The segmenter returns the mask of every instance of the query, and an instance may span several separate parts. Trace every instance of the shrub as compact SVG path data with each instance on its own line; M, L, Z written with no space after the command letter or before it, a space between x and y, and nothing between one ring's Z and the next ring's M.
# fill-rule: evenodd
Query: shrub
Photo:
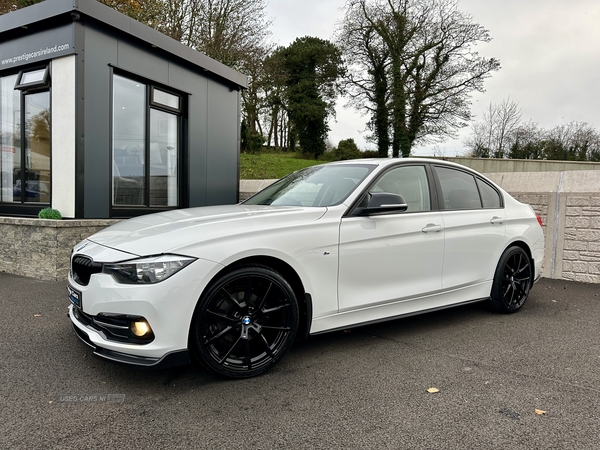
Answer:
M362 158L380 158L379 154L377 150L366 150L362 152Z
M240 151L248 153L257 153L261 150L262 146L266 140L261 134L251 130L245 121L242 121L241 126L241 136Z
M42 219L60 220L62 219L62 215L61 214L58 210L50 208L44 208L38 213L38 217Z
M362 153L360 151L352 138L348 138L350 139L342 140L338 143L338 147L334 151L335 155L338 160L343 160L358 159L362 157Z
M318 160L330 162L338 160L336 152L338 150L334 147L332 150L328 151L319 156Z

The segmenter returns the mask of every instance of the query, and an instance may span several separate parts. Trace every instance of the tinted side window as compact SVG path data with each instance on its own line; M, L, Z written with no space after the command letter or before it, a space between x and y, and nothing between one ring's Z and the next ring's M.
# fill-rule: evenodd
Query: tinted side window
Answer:
M435 167L441 186L442 193L441 204L441 208L448 210L471 209L478 209L482 207L479 193L474 176L463 171L442 167Z
M477 178L477 183L480 192L483 205L484 208L500 208L502 203L498 192L488 184L481 180Z
M426 171L424 166L401 166L386 172L376 183L371 190L371 192L384 192L402 195L408 205L407 212L427 211L431 210L429 187Z

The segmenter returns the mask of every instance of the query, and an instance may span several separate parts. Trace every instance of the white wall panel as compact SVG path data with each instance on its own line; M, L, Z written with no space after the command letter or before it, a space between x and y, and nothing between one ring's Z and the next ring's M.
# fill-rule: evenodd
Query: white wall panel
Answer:
M76 175L75 171L76 149L76 56L72 55L52 60L51 66L51 120L52 128L51 132L52 142L52 207L59 210L64 218L75 218L75 185Z

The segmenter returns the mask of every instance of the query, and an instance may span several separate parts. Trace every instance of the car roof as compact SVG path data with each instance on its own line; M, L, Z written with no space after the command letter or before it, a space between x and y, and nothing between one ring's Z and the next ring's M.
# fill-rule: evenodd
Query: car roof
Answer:
M477 172L466 166L452 162L433 158L405 157L407 158L367 158L332 162L331 164L374 164L385 167L386 166L405 163L421 163L443 165L465 169L477 173Z

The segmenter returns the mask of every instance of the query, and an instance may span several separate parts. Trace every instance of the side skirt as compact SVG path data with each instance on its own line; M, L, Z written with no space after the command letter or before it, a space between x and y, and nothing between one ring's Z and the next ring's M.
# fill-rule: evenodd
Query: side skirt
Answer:
M438 310L484 300L489 298L493 281L489 280L475 285L465 286L420 297L399 299L373 305L367 305L361 308L344 311L321 317L313 318L310 333L312 335L330 331L380 322Z
M465 305L489 300L489 296L485 298L481 298L450 305L433 308L430 309L412 312L384 318L367 321L325 330L310 333L312 335L316 335L353 328L365 326L373 324L396 320L399 319L428 313L452 308Z

